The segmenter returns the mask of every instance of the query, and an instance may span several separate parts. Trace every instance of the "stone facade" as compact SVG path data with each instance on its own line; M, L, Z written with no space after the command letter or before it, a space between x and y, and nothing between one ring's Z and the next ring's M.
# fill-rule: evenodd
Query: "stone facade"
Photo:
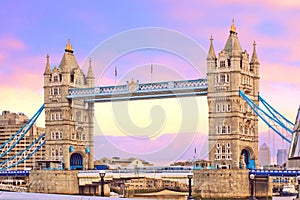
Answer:
M214 165L218 168L234 169L256 167L258 158L258 118L238 93L240 89L251 99L258 105L259 77L259 64L257 56L255 42L251 60L249 60L249 55L246 50L243 52L241 47L234 24L232 24L229 36L223 50L216 56L211 37L211 42L207 59L207 69L208 91L207 97L209 112L209 160L213 161Z
M91 62L90 63L87 75L84 74L78 65L71 46L70 41L68 41L63 57L58 67L50 68L49 56L47 54L47 61L44 76L44 96L45 116L46 138L46 160L60 161L66 170L73 169L94 169L94 146L93 131L94 103L87 103L82 99L70 100L66 98L68 94L68 90L72 88L86 88L94 86L94 76L92 71Z
M52 170L54 171L46 170L33 170L35 171L30 171L29 182L29 192L47 193L58 194L79 194L79 187L78 176L77 178L78 171L63 170Z
M243 169L220 169L210 170L204 169L206 170L194 170L193 185L193 197L200 197L204 199L208 198L219 199L233 199L238 198L245 199L249 197L250 193L249 170ZM272 197L272 184L271 180L267 177L256 177L255 182L255 196L260 197Z

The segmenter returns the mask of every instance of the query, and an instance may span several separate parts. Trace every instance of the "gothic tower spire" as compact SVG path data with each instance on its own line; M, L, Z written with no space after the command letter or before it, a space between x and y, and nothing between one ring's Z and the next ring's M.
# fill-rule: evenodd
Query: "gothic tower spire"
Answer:
M210 45L208 55L207 60L212 60L216 59L216 56L215 51L213 45L213 39L211 35L210 40Z
M256 43L254 40L253 45L253 51L250 64L259 64L259 62L256 50Z
M95 80L92 68L92 61L90 57L89 62L89 66L87 74L87 83L89 86L90 87L94 87L94 78Z
M49 57L50 59L50 57L47 53L46 60L47 58L46 65L44 75L47 75L45 74L49 75L51 72L50 65Z
M92 69L92 61L90 57L89 62L89 66L88 70L87 77L94 77L94 75Z

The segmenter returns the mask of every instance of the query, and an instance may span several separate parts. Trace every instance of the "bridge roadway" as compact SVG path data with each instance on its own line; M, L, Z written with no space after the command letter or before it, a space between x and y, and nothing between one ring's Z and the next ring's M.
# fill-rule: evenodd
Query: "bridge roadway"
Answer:
M70 99L85 99L86 102L102 102L134 100L149 99L156 99L177 97L198 96L206 96L208 87L207 84L207 79L197 79L195 80L173 81L162 82L142 83L136 82L132 80L131 82L126 82L128 83L123 85L107 86L99 86L92 88L74 88L69 90L67 98Z
M187 175L193 171L191 170L150 170L140 169L138 170L105 170L105 175L106 179L115 179L124 178L122 179L129 178L153 178L157 179L170 180L186 184L188 180ZM100 171L101 170L83 170L79 171L79 174L83 175L83 174L87 175L91 174L98 175Z

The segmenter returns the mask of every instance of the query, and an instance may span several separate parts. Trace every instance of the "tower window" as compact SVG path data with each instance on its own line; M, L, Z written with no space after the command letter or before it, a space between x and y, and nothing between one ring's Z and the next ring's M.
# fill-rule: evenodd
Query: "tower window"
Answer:
M222 112L225 112L225 105L222 105Z
M227 111L230 112L231 112L231 105L229 103L227 106Z
M228 67L232 66L231 65L231 61L232 60L228 59Z
M86 140L85 135L86 134L82 134L81 136L81 140L84 141Z
M230 76L228 75L226 75L226 82L230 82Z
M59 132L59 137L57 138L61 140L62 138L62 132Z
M76 120L77 122L81 122L81 112L79 111L77 112L76 113Z
M58 82L58 76L56 75L54 75L53 80L54 82Z
M221 132L221 127L218 126L217 129L217 133L220 134Z
M59 88L53 88L53 95L59 95L60 93L60 92Z
M227 153L226 152L225 145L224 146L223 144L221 149L223 154Z
M72 140L76 140L76 134L74 133L72 133Z
M220 112L220 105L218 103L216 106L216 112Z
M220 61L220 67L225 67L225 61Z
M225 134L226 132L226 126L222 126L222 134Z
M231 133L231 127L229 126L227 126L227 133Z
M230 148L231 146L231 144L229 143L227 143L227 148ZM230 153L229 151L228 153Z
M55 138L55 133L53 132L51 132L51 140L54 140Z
M223 75L221 75L221 83L225 83L226 79L226 77L223 73Z

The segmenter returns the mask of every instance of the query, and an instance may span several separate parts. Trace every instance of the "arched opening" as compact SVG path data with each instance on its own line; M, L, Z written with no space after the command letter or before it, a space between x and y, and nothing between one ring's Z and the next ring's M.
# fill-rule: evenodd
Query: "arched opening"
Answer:
M255 160L250 159L250 153L248 149L243 149L241 153L240 162L240 168L243 169L243 168L250 169L255 169Z
M70 169L73 170L82 170L83 168L83 159L82 155L78 153L75 153L71 155L70 162Z

